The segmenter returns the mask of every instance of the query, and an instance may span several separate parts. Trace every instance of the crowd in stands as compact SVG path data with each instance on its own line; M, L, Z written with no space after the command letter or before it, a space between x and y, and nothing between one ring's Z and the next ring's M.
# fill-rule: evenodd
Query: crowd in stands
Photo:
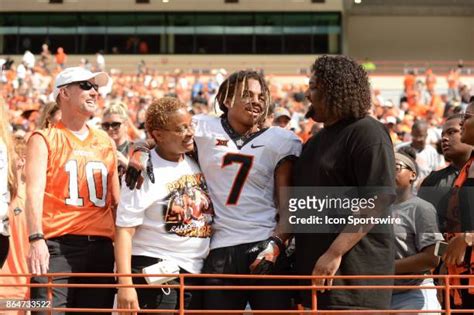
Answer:
M394 144L409 141L411 128L416 119L424 119L428 124L428 144L436 146L440 139L440 127L443 119L454 113L462 112L470 101L471 87L461 81L460 68L452 68L444 79L448 84L448 91L439 95L436 85L439 78L429 69L423 74L416 75L412 70L408 72L404 80L404 86L400 88L400 99L383 99L381 90L376 88L372 89L372 105L371 114L388 126ZM137 73L122 73L116 69L111 69L110 73L113 84L100 90L102 96L99 100L100 111L95 115L94 123L99 123L104 108L115 102L126 104L130 123L144 131L144 113L151 100L168 95L175 95L182 101L190 106L195 114L214 111L216 90L228 73L223 69L214 69L211 75L189 75L178 69L171 73L160 73L156 70L147 68L145 64L140 64ZM60 47L54 57L45 43L40 56L36 56L26 50L21 64L17 65L7 58L0 61L4 70L1 77L2 87L2 96L6 101L9 108L9 119L13 125L14 131L20 134L35 130L39 114L46 104L53 101L50 95L55 75L65 66L68 57ZM289 125L300 137L303 141L307 140L313 126L312 120L303 119L305 106L304 91L307 85L280 83L278 78L267 76L274 108L281 107L288 110L291 118ZM90 70L103 71L105 67L105 57L99 52L94 64L83 58L79 66Z
M11 196L2 196L3 207L8 201L10 213L10 254L0 273L27 273L26 257L28 239L25 215L25 172L26 144L30 136L54 137L42 133L45 128L57 125L63 114L57 103L59 92L56 77L64 75L64 69L74 66L93 71L107 71L109 77L98 89L97 111L87 119L81 129L96 128L104 130L110 139L99 138L107 144L107 150L117 149L117 164L109 163L117 168L120 177L124 176L131 157L132 143L152 138L156 140L152 134L164 126L153 126L147 119L154 108L161 108L166 112L166 104L157 104L156 100L166 100L174 106L172 110L168 109L169 116L183 108L193 115L208 114L214 117L228 114L226 107L229 91L228 74L225 69L216 69L209 75L188 75L180 70L169 73L160 73L141 64L136 73L122 73L116 70L107 70L104 56L98 52L94 64L82 59L81 65L70 65L61 47L54 56L45 44L39 57L27 51L17 66L8 59L1 60L3 70L0 78L2 117L13 134L14 145L0 138L1 149L9 154L1 157L3 165L7 165L17 173L14 189L9 188ZM398 227L400 233L414 233L413 239L397 239L395 247L396 259L401 261L393 267L397 274L427 274L439 264L431 253L436 242L442 240L455 240L460 229L449 229L435 222L452 220L451 211L446 200L425 202L420 189L439 171L455 166L448 186L462 187L470 176L464 165L471 158L472 146L466 144L457 156L452 151L462 140L451 140L452 133L460 134L460 126L467 118L461 115L473 109L470 85L462 82L459 68L452 68L446 77L448 90L440 95L436 85L442 79L429 69L423 75L407 72L399 99L394 100L384 99L380 90L370 89L370 99L362 110L381 124L368 122L369 130L380 130L383 123L390 139L359 138L360 142L380 141L393 144L382 158L381 169L387 169L393 163L396 167L385 174L373 173L370 179L381 186L390 181L395 181L392 194L395 201L394 211L406 216L411 220L418 216L424 223L413 231ZM283 128L304 144L325 129L323 123L330 127L328 121L310 119L316 114L308 115L308 102L314 105L318 100L316 84L318 77L312 77L307 84L282 84L278 79L252 71L249 79L236 77L234 97L238 86L244 91L245 83L257 81L260 88L267 87L270 100L266 119L259 122L259 127L277 126ZM422 291L426 306L418 305L419 297L401 292L394 295L391 306L400 309L441 309L434 294ZM129 203L122 207L119 227L121 231L127 231L127 237L122 241L120 252L129 255L134 229L128 230L127 220L138 215L129 211L136 203L135 198L143 195L130 190ZM30 294L27 288L9 292L1 287L1 283L24 283L26 278L0 278L0 298L28 299ZM303 174L312 164L313 151L303 151L299 172ZM280 247L280 235L272 235L262 249L268 250L271 241ZM338 117L338 121L360 118L352 112ZM319 137L341 141L341 135L332 135L327 131ZM128 272L134 269L134 263L126 268L130 261L121 261L121 270ZM432 286L434 282L430 280L414 283L421 286ZM307 183L301 179L300 186L320 186L321 183ZM95 91L95 85L80 87L81 91ZM62 120L74 121L74 114L66 113ZM301 150L299 145L290 156L296 158ZM137 307L136 303L126 303L124 298L119 301L123 305ZM464 171L467 176L461 180L455 178ZM321 268L317 260L312 262L310 274L313 266ZM312 70L316 71L324 65L316 63ZM6 238L7 234L0 229L0 237ZM197 133L196 137L206 138L206 134ZM418 264L411 264L412 257L416 257ZM454 301L459 305L460 296L455 296ZM318 145L309 148L318 153ZM403 209L409 209L411 214L407 215ZM221 89L227 82L227 91ZM386 175L385 181L376 181ZM260 78L265 78L267 82L259 82ZM203 119L202 124L212 124ZM448 252L446 259L453 259ZM453 232L447 236L440 233ZM324 165L322 158L317 163ZM209 177L203 168L204 177ZM142 208L152 207L149 203ZM67 100L67 94L60 97ZM206 146L197 141L198 146ZM348 178L341 173L341 178ZM472 298L465 298L471 303Z

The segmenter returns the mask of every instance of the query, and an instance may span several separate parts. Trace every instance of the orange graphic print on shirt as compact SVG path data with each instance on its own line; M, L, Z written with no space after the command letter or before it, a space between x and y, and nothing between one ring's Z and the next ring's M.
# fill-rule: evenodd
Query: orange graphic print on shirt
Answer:
M214 211L212 203L207 193L207 186L201 173L198 174L182 176L180 179L167 185L168 190L172 193L165 199L169 199L167 207L164 210L164 220L166 224L166 230L170 233L174 233L181 236L207 238L211 236L211 225L213 221Z

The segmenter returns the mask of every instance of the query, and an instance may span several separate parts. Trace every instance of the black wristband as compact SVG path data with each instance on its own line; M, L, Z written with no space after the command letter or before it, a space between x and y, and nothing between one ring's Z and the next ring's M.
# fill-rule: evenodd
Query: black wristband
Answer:
M151 150L146 147L142 146L137 146L132 150L132 154L134 154L136 152L140 152L149 153L150 151Z
M40 240L44 239L44 234L42 233L35 233L30 235L29 234L28 240L29 238L29 242L34 242L32 241Z
M283 242L281 238L277 236L271 236L270 239L271 240L276 243L280 250L280 252L284 252L286 249L286 247Z

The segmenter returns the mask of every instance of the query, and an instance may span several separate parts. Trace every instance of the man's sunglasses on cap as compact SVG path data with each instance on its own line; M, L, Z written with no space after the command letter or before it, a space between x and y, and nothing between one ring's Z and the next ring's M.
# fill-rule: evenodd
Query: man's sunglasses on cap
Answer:
M111 127L114 130L118 130L121 126L122 123L120 122L113 122L109 123L105 122L101 124L103 130L108 131Z
M78 85L82 90L89 90L93 88L97 91L98 91L99 87L97 84L92 83L89 81L77 81L79 82L74 82L66 84L59 86L58 87L58 88L74 84Z

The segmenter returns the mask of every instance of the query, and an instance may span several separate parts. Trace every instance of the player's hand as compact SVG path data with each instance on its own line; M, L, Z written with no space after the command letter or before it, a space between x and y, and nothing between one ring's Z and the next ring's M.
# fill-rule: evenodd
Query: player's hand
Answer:
M449 241L448 246L445 252L442 257L443 260L447 266L452 266L459 265L463 263L467 245L464 239L464 235L460 234L453 238Z
M117 307L120 309L136 309L134 310L140 309L138 301L137 293L135 289L136 288L129 288L124 287L118 289L117 300ZM129 315L127 314L135 315L138 313L135 311L130 311L128 312L119 312L119 314L124 315Z
M318 259L313 269L312 275L323 276L334 276L339 268L342 260L342 256L331 252L327 251ZM330 287L333 283L333 279L318 278L313 280L313 285L320 286L326 285ZM321 289L321 293L325 291L324 289Z
M278 239L274 237L270 237L269 239L259 242L245 252L255 258L249 268L252 274L270 274L272 271L275 263L277 259L281 252L284 252L284 246L282 242Z
M29 253L27 259L29 268L31 273L35 275L39 275L46 274L49 269L49 259L50 257L48 248L44 239L39 239L41 240L36 240L30 243Z
M117 151L118 173L120 179L125 175L126 169L128 165L128 158L124 155L121 152Z
M117 161L119 166L126 168L128 165L128 159L125 155L118 151L117 152Z
M153 184L155 181L153 173L153 168L151 163L150 154L151 153L143 151L139 151L135 151L130 158L126 172L125 181L128 188L132 190L136 188L136 189L140 189L143 183L144 179L142 174L145 169L150 179Z

